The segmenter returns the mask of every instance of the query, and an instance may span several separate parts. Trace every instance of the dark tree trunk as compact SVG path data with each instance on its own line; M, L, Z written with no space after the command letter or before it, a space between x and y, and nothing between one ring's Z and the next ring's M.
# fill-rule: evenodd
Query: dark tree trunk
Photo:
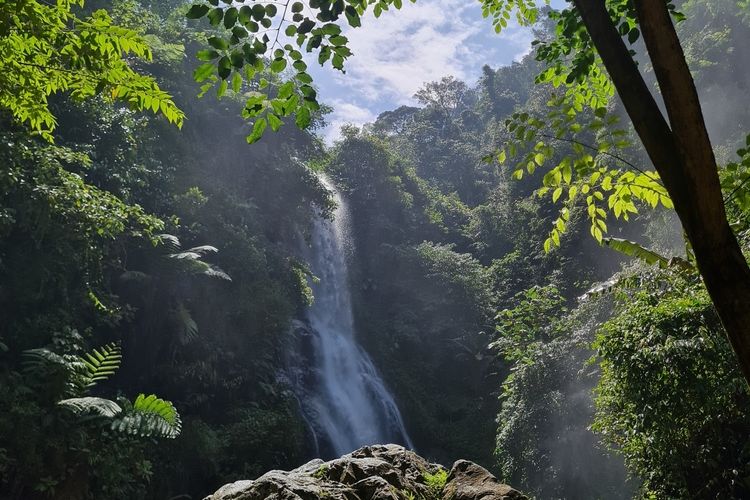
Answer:
M665 2L661 0L634 0L641 30L662 94L669 118L669 124L658 107L608 13L603 0L573 0L596 48L612 79L638 135L672 199L677 213L694 251L698 267L735 352L746 380L750 383L750 270L727 220L718 175L718 169L706 128L696 89Z

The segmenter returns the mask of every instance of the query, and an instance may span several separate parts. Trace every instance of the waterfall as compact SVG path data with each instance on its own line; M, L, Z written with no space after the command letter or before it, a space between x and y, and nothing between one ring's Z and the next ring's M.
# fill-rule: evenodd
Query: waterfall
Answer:
M380 443L399 443L413 449L397 405L369 356L356 341L348 276L346 252L348 242L347 212L345 202L335 188L324 178L323 183L333 192L337 205L333 222L319 217L315 222L311 242L306 256L312 271L319 281L312 284L315 299L307 314L307 322L297 330L302 343L293 357L289 372L292 384L305 418L313 433L318 455L340 456L364 445Z

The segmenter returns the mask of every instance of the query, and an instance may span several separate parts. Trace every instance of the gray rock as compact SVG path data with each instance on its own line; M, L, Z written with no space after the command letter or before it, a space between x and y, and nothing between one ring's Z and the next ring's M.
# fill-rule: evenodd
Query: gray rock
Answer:
M426 483L426 474L435 474L444 467L429 462L415 453L396 444L367 446L328 462L318 459L313 460L291 471L270 471L254 481L238 481L224 486L204 500L403 500L409 498L438 500ZM526 499L522 494L510 487L501 483L482 467L467 461L459 461L454 464L442 495L442 500L481 500Z
M460 460L455 462L448 476L443 493L443 500L527 500L526 496L509 486L500 482L488 471L475 463L465 460Z

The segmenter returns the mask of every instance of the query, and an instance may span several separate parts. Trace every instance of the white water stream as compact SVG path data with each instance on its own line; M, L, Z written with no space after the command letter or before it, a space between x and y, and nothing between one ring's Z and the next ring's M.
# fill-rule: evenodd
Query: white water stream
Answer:
M315 300L308 312L310 336L303 369L297 368L293 383L306 419L312 428L319 453L339 456L364 445L395 442L413 448L394 398L387 388L369 356L356 341L347 269L346 246L348 241L347 212L344 201L332 185L324 180L327 187L333 191L337 207L333 222L320 218L315 223L308 260L314 274L320 281L312 285Z

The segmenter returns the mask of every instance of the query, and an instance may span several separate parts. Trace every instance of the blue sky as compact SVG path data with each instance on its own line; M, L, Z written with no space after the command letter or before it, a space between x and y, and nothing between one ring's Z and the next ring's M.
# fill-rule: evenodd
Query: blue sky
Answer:
M342 74L328 65L322 68L314 61L307 61L320 91L320 100L334 107L334 112L328 116L329 128L323 133L329 143L337 136L340 126L347 123L358 125L373 121L380 112L405 104L413 104L413 94L426 82L438 80L444 76L452 75L473 85L479 77L484 63L494 67L510 64L528 53L533 36L530 30L511 23L501 34L496 34L490 21L481 16L481 4L475 0L418 0L417 4L405 1L401 10L384 12L378 20L369 15L363 19L362 27L344 31L350 40L350 47L354 53L345 64L346 74Z

